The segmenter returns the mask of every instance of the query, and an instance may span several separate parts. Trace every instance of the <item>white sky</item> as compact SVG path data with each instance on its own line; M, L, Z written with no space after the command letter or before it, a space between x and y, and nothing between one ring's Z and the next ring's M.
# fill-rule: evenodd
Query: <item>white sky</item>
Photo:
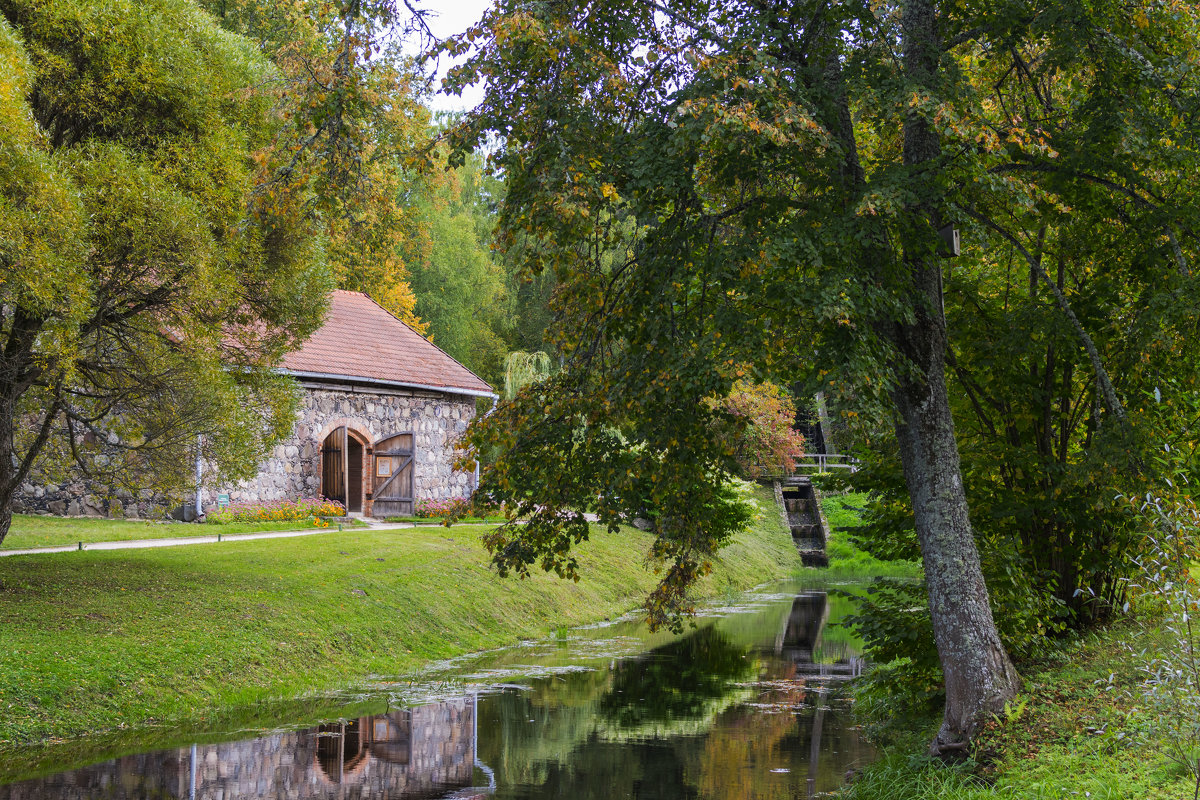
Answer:
M427 0L420 4L432 12L428 20L431 28L436 36L441 39L463 32L482 17L484 11L492 5L492 0ZM431 106L435 111L466 110L472 108L482 100L482 87L472 86L467 89L462 96L448 96L437 92L431 99ZM439 80L452 64L447 57L443 56L440 63Z

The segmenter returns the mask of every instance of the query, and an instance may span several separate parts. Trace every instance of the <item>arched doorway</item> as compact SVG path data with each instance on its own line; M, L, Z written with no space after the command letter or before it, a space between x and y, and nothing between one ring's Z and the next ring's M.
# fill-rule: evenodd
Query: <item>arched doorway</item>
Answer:
M363 740L361 720L356 719L341 723L319 726L316 758L318 766L332 783L342 783L345 778L354 774L365 762L368 756L369 744Z
M324 497L341 502L348 512L363 512L363 467L364 443L346 426L341 426L330 433L325 439L321 447L322 463L322 493Z

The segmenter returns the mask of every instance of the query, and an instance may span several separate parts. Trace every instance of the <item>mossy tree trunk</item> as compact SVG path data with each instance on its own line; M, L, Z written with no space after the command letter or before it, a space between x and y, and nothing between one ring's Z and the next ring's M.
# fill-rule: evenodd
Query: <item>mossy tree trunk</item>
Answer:
M888 333L903 360L894 392L897 436L923 558L934 635L945 679L946 703L943 724L930 749L935 755L964 748L990 714L999 711L1018 689L1018 676L996 631L969 517L945 376L947 337L942 301L941 263L933 233L940 225L937 173L942 165L938 134L920 112L911 110L904 123L904 163L913 170L916 200L909 209L910 225L903 238L905 272L915 299L913 321L893 324ZM934 0L910 0L904 10L904 69L910 83L922 90L936 92L941 49Z

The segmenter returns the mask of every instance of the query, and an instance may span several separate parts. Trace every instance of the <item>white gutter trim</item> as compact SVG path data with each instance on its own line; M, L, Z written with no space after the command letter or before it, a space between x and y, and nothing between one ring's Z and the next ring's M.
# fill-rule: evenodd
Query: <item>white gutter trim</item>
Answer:
M498 400L499 395L495 393L456 387L437 386L414 383L339 374L290 370L285 368L278 368L278 372L298 378L306 378L335 380L352 383L380 385L415 389L476 397L483 397Z

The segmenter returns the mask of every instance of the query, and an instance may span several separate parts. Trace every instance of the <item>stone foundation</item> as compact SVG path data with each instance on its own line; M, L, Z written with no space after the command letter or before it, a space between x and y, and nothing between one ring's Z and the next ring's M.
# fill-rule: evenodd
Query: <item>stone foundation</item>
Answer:
M69 516L163 519L182 502L183 498L171 498L145 490L135 492L125 489L114 489L98 481L75 479L59 483L40 484L29 481L23 483L14 497L14 512Z

